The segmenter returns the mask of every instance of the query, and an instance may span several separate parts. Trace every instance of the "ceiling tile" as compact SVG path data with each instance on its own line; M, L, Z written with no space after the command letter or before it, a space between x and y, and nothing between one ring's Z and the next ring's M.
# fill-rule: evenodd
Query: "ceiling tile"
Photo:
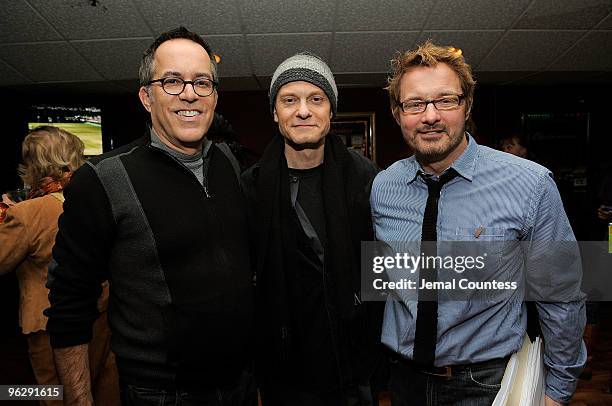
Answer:
M78 49L79 53L89 61L91 65L96 67L97 71L107 79L112 80L133 79L138 78L138 71L141 61L143 53L149 46L153 40L152 38L140 38L138 39L133 39L82 41L73 41L73 45ZM110 55L114 56L111 58L107 57Z
M436 4L425 26L425 29L432 30L458 30L465 29L469 30L488 29L508 29L515 19L520 15L530 2L530 0L439 0Z
M405 0L381 0L377 1L365 0L338 0L338 7L335 31L408 31L421 30L424 22L432 6L432 0L406 2Z
M55 27L66 39L121 38L136 36L150 36L151 32L137 12L132 3L124 0L99 0L94 7L91 1L73 0L56 1L40 0L29 0L32 5L43 15L45 19Z
M31 81L3 61L0 60L0 86L4 86L17 85L31 83Z
M74 45L85 58L106 78L111 80L134 79L138 78L138 70L143 52L152 44L153 38L134 38L136 39L72 41ZM219 70L221 77L228 76L247 76L251 74L248 62L246 49L242 35L232 35L230 36L207 36L206 40L210 43L211 47L223 57ZM112 54L114 58L107 58Z
M61 39L61 36L30 7L24 1L11 1L9 7L7 2L3 12L0 15L0 43L32 42L37 41L48 41Z
M487 55L479 65L477 70L490 71L510 71L517 70L530 71L543 69L572 45L585 33L581 31L509 31L496 46L491 53Z
M411 48L418 36L418 32L370 32L368 33L336 33L334 42L332 58L330 66L334 73L349 72L388 72L390 68L390 61L396 52L405 50Z
M331 0L268 0L264 2L258 2L250 0L238 0L240 5L240 12L246 33L284 33L332 31L335 2Z
M468 63L473 66L477 66L481 60L505 32L500 30L498 31L424 31L420 36L417 42L420 44L430 38L435 44L442 45L453 46L459 48L463 51L463 56Z
M206 37L207 34L226 34L241 33L240 21L237 9L233 1L193 0L132 0L137 6L146 21L153 31L155 36L179 26L183 26Z
M219 74L221 78L231 76L248 76L252 74L250 66L244 37L241 35L228 35L224 36L207 36L206 39L210 44L214 52L218 53L223 58L219 66Z
M53 81L78 81L99 80L103 78L66 42L53 42L51 43L39 43L15 45L4 45L0 46L0 57L21 72L27 77L36 82Z
M552 70L592 71L602 70L603 71L612 70L612 54L610 44L612 44L612 31L592 31L549 68Z
M223 58L220 68L222 91L266 88L274 70L283 59L305 49L317 53L327 61L337 77L338 86L381 86L379 82L387 73L394 51L408 49L428 38L438 43L462 47L467 60L475 69L478 82L519 84L597 83L612 72L612 0L302 0L227 0L223 2L208 0L96 0L97 7L91 6L93 0L0 0L0 86L46 87L60 90L63 84L76 90L83 88L100 93L103 88L111 93L120 88L128 91L137 86L137 72L142 53L155 35L182 24L203 36ZM549 68L551 74L533 73ZM134 83L128 88L119 84Z
M612 13L610 13L596 28L596 29L601 30L612 30Z
M249 47L249 52L255 74L263 76L267 75L271 76L279 64L287 58L301 51L309 51L327 60L330 53L331 41L331 33L313 33L309 34L273 34L247 35L247 40Z
M612 11L612 2L609 0L563 0L562 4L557 0L535 0L521 19L514 28L521 29L590 29Z

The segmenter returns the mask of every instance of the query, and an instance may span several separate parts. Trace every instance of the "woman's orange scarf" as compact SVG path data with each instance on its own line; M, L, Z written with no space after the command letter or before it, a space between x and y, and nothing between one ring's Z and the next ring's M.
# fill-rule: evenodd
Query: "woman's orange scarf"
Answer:
M27 199L30 199L44 196L48 194L57 192L63 190L69 182L72 176L72 172L64 172L61 178L57 180L50 177L42 178L37 187L32 189L28 194ZM5 216L6 218L6 213L10 206L0 201L0 223L4 222Z

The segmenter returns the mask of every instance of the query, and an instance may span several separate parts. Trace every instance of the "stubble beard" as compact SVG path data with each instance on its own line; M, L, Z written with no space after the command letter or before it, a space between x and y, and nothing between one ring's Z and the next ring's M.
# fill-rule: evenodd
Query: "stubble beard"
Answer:
M414 151L416 159L423 164L429 164L441 161L444 159L461 144L465 131L465 127L462 128L458 136L454 140L449 133L449 129L445 126L432 126L430 127L424 127L414 131L414 135L410 136L408 144ZM440 141L417 141L419 136L418 131L424 131L431 130L440 131L444 131L446 134ZM445 138L449 140L450 144L437 145L435 144L445 142ZM418 147L420 143L421 148Z

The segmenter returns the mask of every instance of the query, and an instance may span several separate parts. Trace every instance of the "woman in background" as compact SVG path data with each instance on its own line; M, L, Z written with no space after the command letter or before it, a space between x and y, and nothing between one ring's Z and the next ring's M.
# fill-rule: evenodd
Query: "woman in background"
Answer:
M19 167L19 174L25 186L29 191L27 200L17 203L12 202L6 195L1 196L5 207L4 220L0 224L0 274L16 270L20 293L19 322L28 342L31 365L38 384L60 385L46 328L47 319L42 310L49 307L48 290L45 286L47 278L47 270L58 227L58 219L63 210L63 190L69 182L73 172L84 163L84 144L78 137L57 127L41 126L30 131L23 141L22 148L23 163ZM100 316L94 325L93 338L89 346L89 357L94 403L101 405L120 405L118 381L114 356L110 350L110 331L107 324L108 285L106 281L98 305ZM48 405L61 405L62 401L40 401Z

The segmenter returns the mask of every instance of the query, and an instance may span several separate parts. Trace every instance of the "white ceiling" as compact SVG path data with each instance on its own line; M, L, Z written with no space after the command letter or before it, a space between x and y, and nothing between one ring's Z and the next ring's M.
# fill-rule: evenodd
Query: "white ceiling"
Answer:
M34 87L65 86L112 93L133 90L136 86L137 72L141 54L160 32L182 25L202 35L223 58L220 67L222 90L250 90L267 88L273 70L285 58L299 51L310 50L327 60L341 86L383 86L393 52L407 49L429 38L441 43L459 46L476 73L477 80L486 83L612 83L612 0L233 0L0 0L0 86Z

